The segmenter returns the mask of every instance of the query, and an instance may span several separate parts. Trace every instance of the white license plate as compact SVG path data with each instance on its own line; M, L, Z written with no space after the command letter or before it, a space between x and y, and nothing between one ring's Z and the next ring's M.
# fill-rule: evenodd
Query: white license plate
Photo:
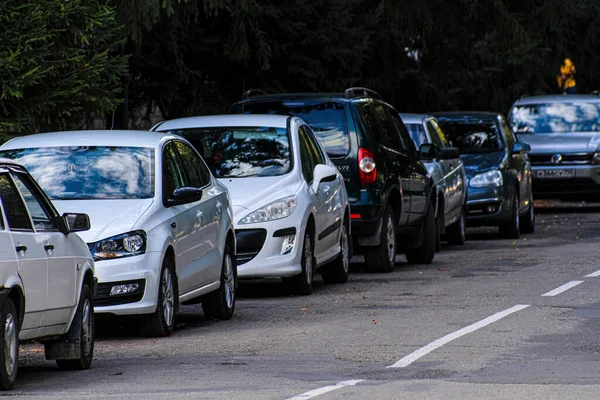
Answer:
M575 177L575 169L551 169L547 170L541 169L543 170L534 170L535 178L542 179L566 179Z

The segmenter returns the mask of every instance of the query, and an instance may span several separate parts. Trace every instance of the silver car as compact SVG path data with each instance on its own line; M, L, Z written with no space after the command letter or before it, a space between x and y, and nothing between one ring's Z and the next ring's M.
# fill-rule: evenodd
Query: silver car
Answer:
M533 190L537 197L563 197L569 195L600 194L600 98L596 95L551 95L524 97L514 103L509 116L509 121L520 140L530 145L531 149L529 156L533 171Z
M445 234L449 244L463 245L465 241L466 211L465 205L467 194L467 179L465 169L458 150L452 146L446 138L436 119L432 116L420 114L399 114L416 146L421 150L422 160L432 178L437 195L439 208L436 212L437 230L437 247L439 251L439 241L440 235Z

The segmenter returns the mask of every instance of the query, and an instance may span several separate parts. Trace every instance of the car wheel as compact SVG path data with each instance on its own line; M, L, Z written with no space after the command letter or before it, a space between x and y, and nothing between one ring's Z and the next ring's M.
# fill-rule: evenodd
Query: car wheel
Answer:
M176 303L176 295L173 272L174 268L173 261L168 257L164 259L161 271L158 292L157 308L154 313L144 316L139 326L141 335L149 337L165 337L170 335L174 332Z
M520 231L526 234L534 233L535 229L535 216L533 196L530 196L530 202L528 210L526 215L521 222Z
M466 209L467 208L463 207L458 221L455 222L451 225L446 228L446 234L447 240L450 245L464 245L466 238Z
M380 245L372 248L367 248L364 257L368 268L380 272L392 272L395 265L396 249L396 228L394 214L390 207L387 207L384 212L383 216L381 234L381 240Z
M19 326L18 315L14 303L10 298L6 298L2 307L0 321L0 355L3 362L0 368L0 388L3 390L8 390L12 388L16 380L18 367L19 338L18 337Z
M79 329L80 357L77 359L57 359L56 363L59 368L65 370L84 370L89 368L92 362L94 350L95 332L95 321L92 296L91 291L88 285L84 283L82 290L78 308L74 318L70 329Z
M334 261L321 268L321 275L324 282L329 284L332 283L345 283L347 280L349 275L350 251L350 240L346 223L344 223L341 228L340 237L340 252Z
M407 249L405 254L408 263L415 264L428 264L432 262L435 254L435 249L436 231L433 205L430 202L428 208L423 227L423 240L420 247Z
M503 225L500 225L499 230L501 235L506 238L515 239L519 238L520 234L520 219L518 210L519 206L519 197L515 194L513 201L513 205L511 213L511 220Z
M237 273L232 248L227 244L224 251L222 267L220 278L220 285L219 289L205 296L202 302L202 307L205 317L222 320L230 320L234 313L235 303L235 292L237 284Z
M312 242L312 238L309 232L306 232L304 238L301 262L302 271L299 275L289 278L284 278L283 281L284 285L288 287L291 291L301 295L307 295L312 293L313 287L313 278L315 269L314 254L314 250Z

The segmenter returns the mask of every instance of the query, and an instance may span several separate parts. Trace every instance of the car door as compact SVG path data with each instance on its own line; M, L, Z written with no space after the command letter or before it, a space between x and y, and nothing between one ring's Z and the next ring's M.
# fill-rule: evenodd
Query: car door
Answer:
M46 310L41 322L42 327L56 326L59 333L61 329L61 325L68 324L73 309L76 305L77 297L77 261L73 254L73 249L66 235L59 231L55 218L57 213L27 174L13 171L11 175L24 201L32 220L34 229L43 246L47 262L47 282L48 288L46 296Z
M529 172L530 166L527 154L515 152L513 150L514 144L518 141L504 117L500 116L500 125L506 139L508 149L510 168L515 170L517 183L520 195L519 202L519 210L526 208L529 203L529 197L531 181Z
M43 239L34 231L32 222L22 198L9 173L0 173L0 196L6 215L7 224L10 231L13 246L17 256L19 275L22 281L25 294L26 304L25 312L21 328L21 337L34 336L41 324L47 301L47 260L44 248Z

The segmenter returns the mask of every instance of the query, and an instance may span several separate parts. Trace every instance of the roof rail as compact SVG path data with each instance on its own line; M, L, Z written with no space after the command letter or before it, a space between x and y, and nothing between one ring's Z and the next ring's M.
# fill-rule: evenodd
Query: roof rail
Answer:
M261 89L250 89L246 91L245 91L242 96L242 99L245 100L251 97L259 95L266 95L270 94L266 91Z
M382 99L382 96L374 90L362 87L352 87L345 90L344 93L345 98L349 98L349 99L353 98L362 97Z

